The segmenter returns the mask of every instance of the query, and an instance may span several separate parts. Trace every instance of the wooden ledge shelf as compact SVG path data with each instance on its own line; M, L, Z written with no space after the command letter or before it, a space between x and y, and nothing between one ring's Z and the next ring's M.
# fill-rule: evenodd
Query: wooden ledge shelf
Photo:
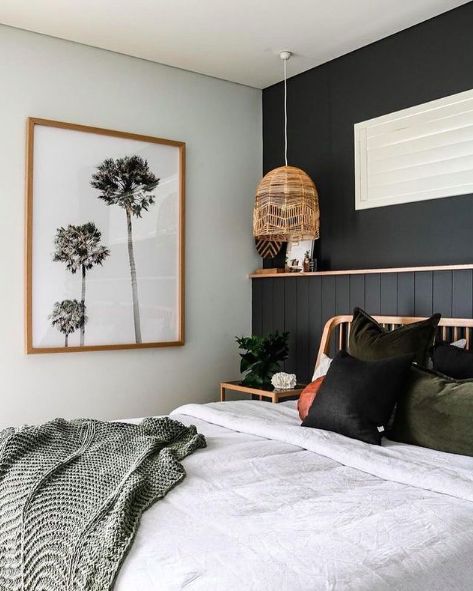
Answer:
M291 277L292 278L316 276L345 275L370 274L391 273L441 271L466 270L473 270L473 263L471 264L448 265L434 266L407 267L391 268L369 269L336 270L328 271L306 272L273 273L261 274L253 273L248 276L252 279L283 278Z

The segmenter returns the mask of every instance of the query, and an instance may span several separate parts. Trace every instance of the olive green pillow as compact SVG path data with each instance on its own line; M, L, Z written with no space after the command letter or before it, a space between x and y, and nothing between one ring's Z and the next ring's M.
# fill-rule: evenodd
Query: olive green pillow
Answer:
M473 379L465 380L456 380L430 370L412 366L405 391L398 400L393 423L391 429L387 435L391 439L401 442L420 446L451 453L473 456Z
M361 360L370 361L410 354L414 356L414 361L423 366L427 363L430 350L433 345L437 328L440 318L440 314L436 314L425 320L402 326L392 331L385 330L374 318L359 308L355 308L351 325L349 341L349 351L352 356Z

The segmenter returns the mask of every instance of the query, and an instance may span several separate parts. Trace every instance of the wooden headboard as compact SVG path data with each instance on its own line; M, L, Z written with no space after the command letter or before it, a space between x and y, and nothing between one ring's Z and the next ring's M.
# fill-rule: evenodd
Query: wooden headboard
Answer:
M316 364L318 364L323 353L329 355L335 351L344 350L347 348L349 337L352 318L351 314L331 317L325 324L317 357ZM439 323L439 330L442 340L456 340L466 338L466 348L470 349L473 343L473 319L453 318L442 318ZM389 330L393 330L399 326L413 323L426 319L422 317L375 316L372 317L385 328Z

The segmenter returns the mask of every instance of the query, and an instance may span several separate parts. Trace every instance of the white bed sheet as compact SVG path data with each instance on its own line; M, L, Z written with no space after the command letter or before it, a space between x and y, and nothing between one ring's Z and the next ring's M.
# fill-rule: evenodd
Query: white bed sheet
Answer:
M273 404L256 401L241 401L185 406L170 415L186 424L194 424L207 438L208 447L183 460L188 478L144 514L134 543L118 577L114 591L247 591L316 591L320 590L381 591L470 591L473 587L473 459L385 441L384 447L372 446L324 431L302 428L293 403Z

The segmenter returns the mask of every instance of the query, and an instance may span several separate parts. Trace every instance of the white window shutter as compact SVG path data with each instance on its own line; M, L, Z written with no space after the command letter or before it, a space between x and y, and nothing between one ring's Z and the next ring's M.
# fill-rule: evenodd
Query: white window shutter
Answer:
M473 193L473 90L454 95L356 124L354 128L355 140L355 209L362 209Z

